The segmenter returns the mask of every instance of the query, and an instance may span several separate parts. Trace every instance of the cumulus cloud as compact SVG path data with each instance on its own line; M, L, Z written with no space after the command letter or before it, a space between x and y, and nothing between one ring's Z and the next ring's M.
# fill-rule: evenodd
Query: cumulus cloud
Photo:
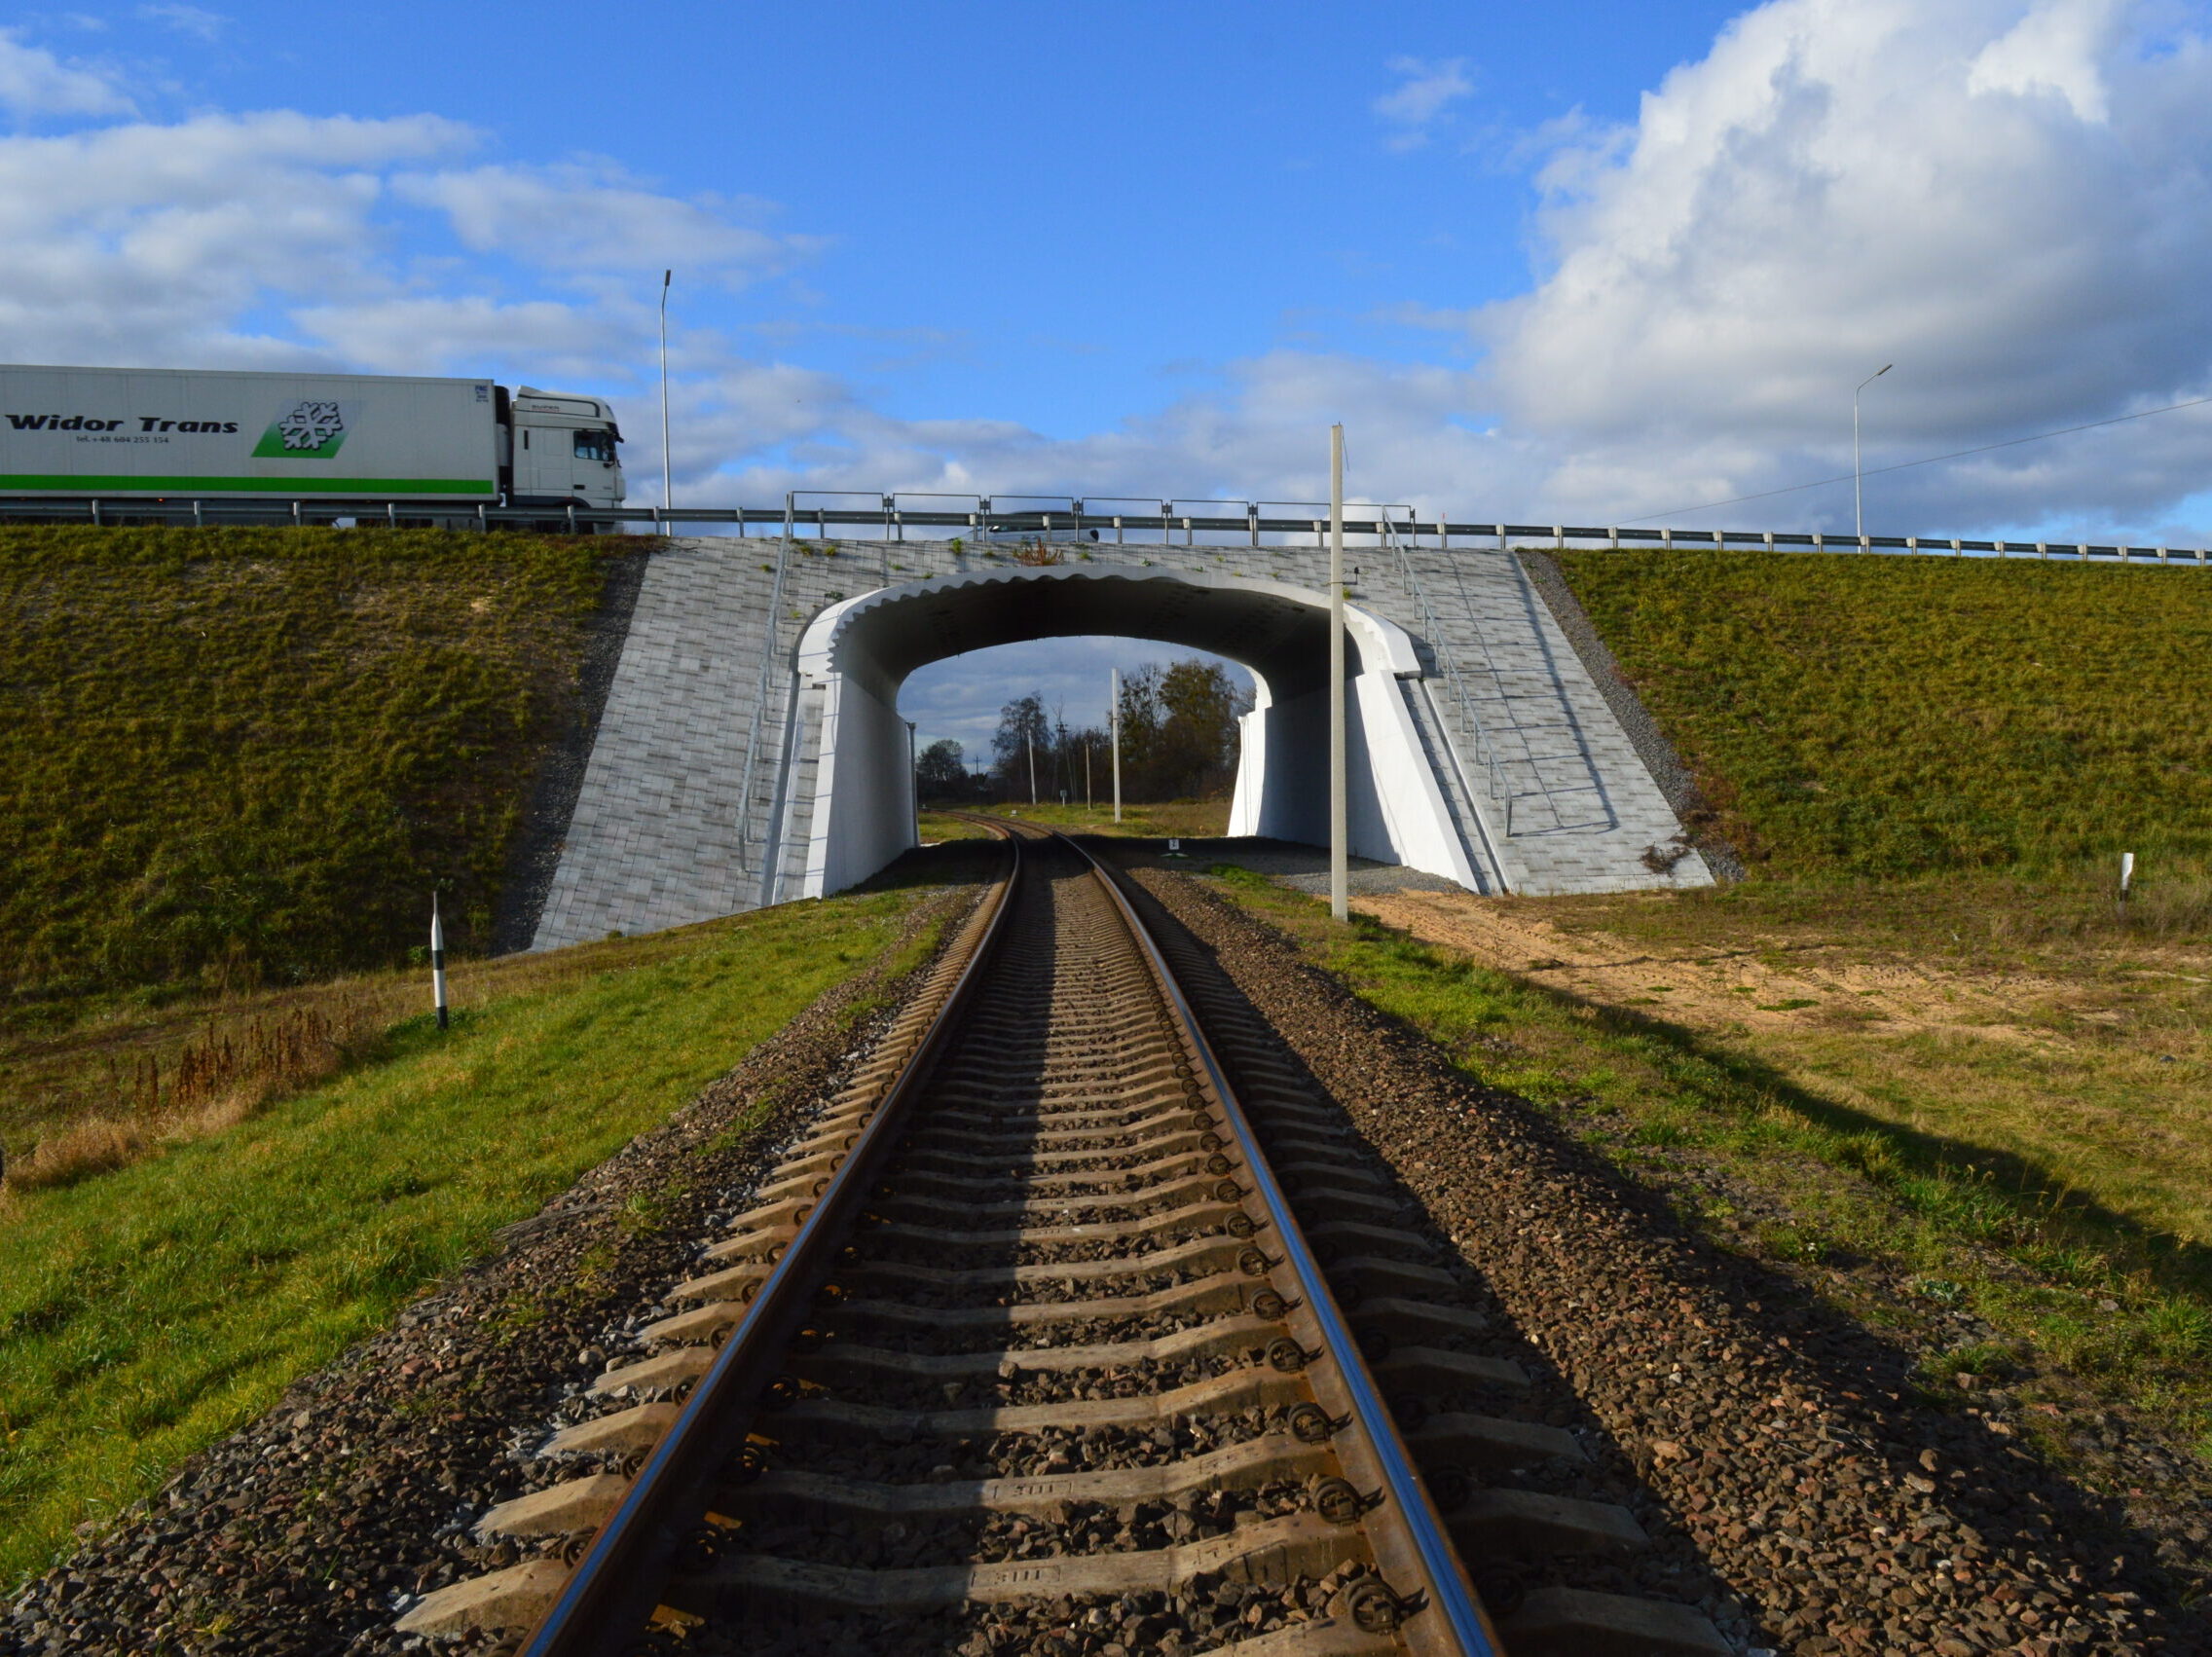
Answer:
M470 250L514 255L545 268L573 273L632 273L674 267L736 288L784 269L813 251L817 243L806 238L776 237L741 222L741 215L758 214L762 204L705 197L687 201L654 191L611 164L571 165L544 167L496 166L406 176L395 182L401 198L447 213L456 237Z
M1389 92L1374 100L1371 110L1393 130L1387 144L1394 150L1409 150L1426 143L1432 129L1455 102L1471 94L1473 86L1465 73L1465 58L1431 61L1410 56L1391 57L1386 66L1401 82Z
M367 298L381 293L393 279L378 268L380 169L467 150L474 136L461 125L428 116L367 121L281 113L203 117L167 126L133 122L63 136L0 138L0 243L11 250L0 270L0 360L215 365L315 356L311 346L274 341L248 321L275 300Z
M129 98L103 75L64 63L49 52L22 44L18 30L0 27L0 106L18 120L47 116L96 116L126 113L132 107Z
M2111 0L1960 0L1935 8L1910 0L1775 0L1731 23L1703 61L1677 69L1644 101L1635 128L1569 144L1543 172L1546 270L1529 296L1488 309L1476 322L1499 406L1520 437L1554 455L1544 490L1564 513L1624 518L1849 469L1850 388L1888 360L1898 369L1865 395L1869 464L2183 400L2212 382L2212 290L2198 276L2212 246L2212 59L2196 35L2158 36L2153 8ZM2075 518L2125 522L2162 511L2200 486L2203 420L2183 414L1899 478L1883 488L1883 517L1928 525ZM1802 518L1848 516L1847 491L1775 509Z

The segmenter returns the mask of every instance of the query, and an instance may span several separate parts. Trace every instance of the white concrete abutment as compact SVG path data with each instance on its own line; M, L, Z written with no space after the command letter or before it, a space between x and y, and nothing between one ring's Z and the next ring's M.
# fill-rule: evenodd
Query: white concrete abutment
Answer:
M1230 831L1317 844L1326 840L1326 554L1317 547L1070 546L1059 565L1018 565L1002 549L950 542L819 542L716 537L673 541L650 562L533 946L541 948L667 927L842 888L868 876L913 840L906 725L896 710L900 683L924 663L1000 644L1053 636L1121 635L1209 650L1250 667L1259 696L1246 718ZM1520 566L1503 550L1359 548L1347 607L1351 850L1355 855L1411 865L1483 892L1607 891L1710 881L1695 853L1655 873L1642 853L1681 832L1672 810Z
M897 711L898 689L907 675L930 662L992 645L1057 636L1125 636L1207 650L1240 662L1254 673L1257 705L1245 718L1231 832L1318 843L1327 840L1327 594L1266 578L1094 562L965 572L902 584L841 601L817 616L799 643L797 665L803 694L822 698L806 872L797 896L821 896L862 881L912 845L906 725ZM1397 681L1422 673L1405 630L1357 607L1348 607L1348 820L1352 855L1419 868L1479 890L1496 891L1498 875L1457 833Z

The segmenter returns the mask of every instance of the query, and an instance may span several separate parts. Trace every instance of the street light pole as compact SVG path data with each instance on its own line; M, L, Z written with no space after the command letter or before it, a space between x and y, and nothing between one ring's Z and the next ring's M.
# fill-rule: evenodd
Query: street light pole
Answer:
M663 508L672 507L668 370L667 355L667 309L672 270L664 270L664 282L660 299L659 349L661 390L661 430L663 454Z
M1855 387L1853 402L1855 508L1855 530L1863 551L1864 537L1862 506L1862 472L1861 455L1860 394L1867 385L1891 371L1895 364L1888 364Z

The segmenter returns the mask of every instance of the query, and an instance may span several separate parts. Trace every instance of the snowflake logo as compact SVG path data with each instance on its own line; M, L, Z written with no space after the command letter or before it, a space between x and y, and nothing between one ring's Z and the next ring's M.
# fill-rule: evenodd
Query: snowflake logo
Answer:
M303 400L276 423L286 450L309 451L318 450L343 433L345 428L339 405L335 402Z

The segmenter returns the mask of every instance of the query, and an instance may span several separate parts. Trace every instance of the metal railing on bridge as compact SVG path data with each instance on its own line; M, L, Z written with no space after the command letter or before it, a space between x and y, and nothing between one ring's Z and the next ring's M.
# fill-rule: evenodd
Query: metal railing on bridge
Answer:
M985 539L1007 536L1126 541L1130 534L1195 544L1264 544L1312 536L1319 545L1327 534L1326 509L1310 502L1175 499L793 491L781 505L716 507L532 507L419 501L20 497L0 502L0 521L79 521L92 524L449 526L680 534L687 527L726 527L727 532L833 539L837 532L870 532L895 541L919 529ZM1346 534L1385 546L1396 535L1415 548L1478 550L1521 546L1693 549L2048 559L2108 563L2212 566L2205 548L1905 535L1854 535L1808 532L1658 529L1476 522L1357 503L1347 510Z

